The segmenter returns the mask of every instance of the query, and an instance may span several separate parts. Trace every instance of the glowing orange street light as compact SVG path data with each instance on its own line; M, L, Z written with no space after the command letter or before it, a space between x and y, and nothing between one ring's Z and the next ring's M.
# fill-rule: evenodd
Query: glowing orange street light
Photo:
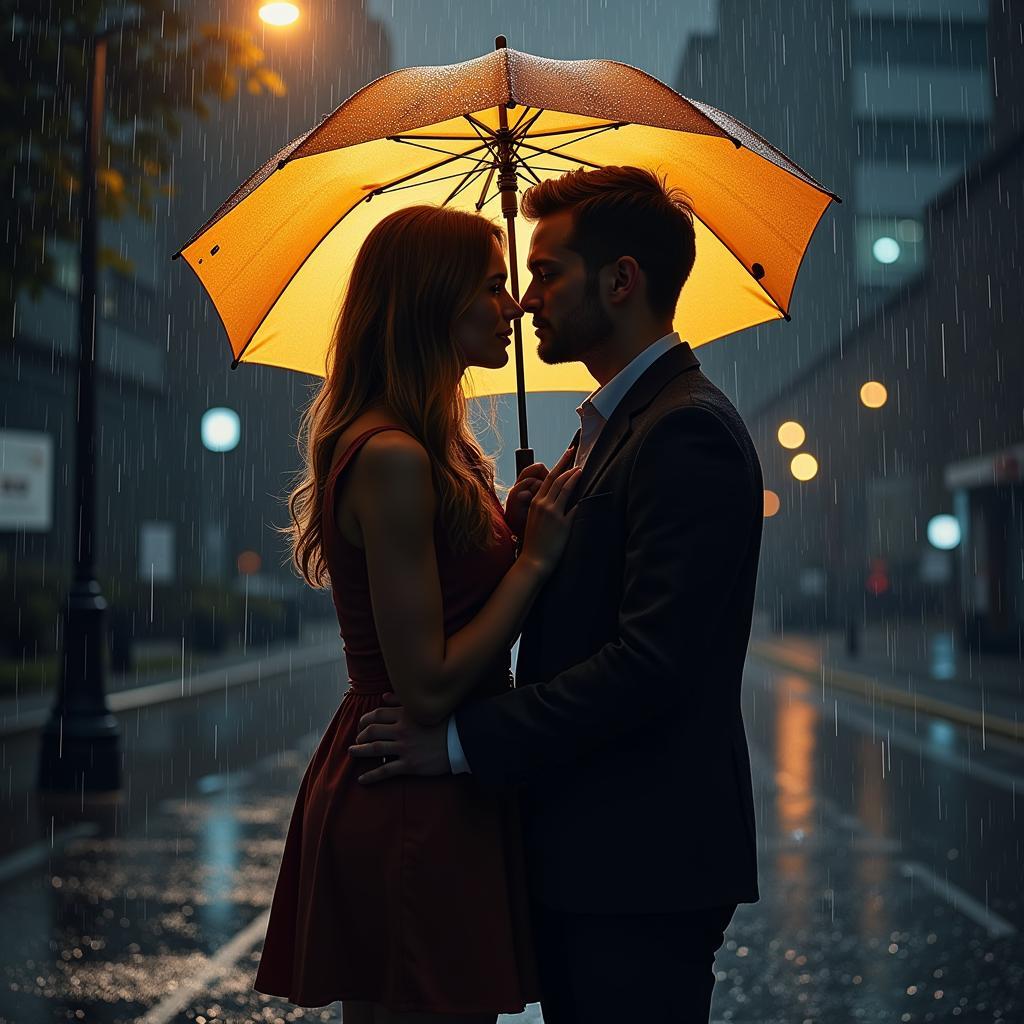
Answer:
M887 398L887 390L884 385L876 381L868 381L860 388L860 399L863 405L869 408L880 408L885 405Z
M299 17L299 9L296 4L288 2L271 2L260 6L259 15L262 20L268 24L276 26L285 26L294 23Z
M787 449L795 449L800 447L804 443L806 436L804 428L798 423L794 421L787 421L780 425L777 436L780 444Z
M770 489L764 489L764 510L763 514L766 519L775 516L779 511L781 502L778 494Z

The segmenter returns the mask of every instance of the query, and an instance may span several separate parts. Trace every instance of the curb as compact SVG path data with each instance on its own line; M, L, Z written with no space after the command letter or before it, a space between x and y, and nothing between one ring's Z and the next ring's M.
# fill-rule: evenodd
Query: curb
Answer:
M123 690L107 695L107 706L112 713L126 712L162 703L199 697L215 691L225 691L236 686L299 668L310 668L336 660L340 670L344 670L344 658L339 640L332 640L318 645L293 647L270 655L225 667L210 669L191 675ZM24 712L15 721L0 723L0 738L40 730L49 718L50 708L42 708Z
M941 699L919 694L911 694L883 685L876 677L827 666L816 659L785 650L778 645L762 641L752 641L749 649L752 656L777 667L796 672L821 683L889 706L922 713L947 720L1018 743L1024 743L1024 722L1011 720L1002 716L963 707Z

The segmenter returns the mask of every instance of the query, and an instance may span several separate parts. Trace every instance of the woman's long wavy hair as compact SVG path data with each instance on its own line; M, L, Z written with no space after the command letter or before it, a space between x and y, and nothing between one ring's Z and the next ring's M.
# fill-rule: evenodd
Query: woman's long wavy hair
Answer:
M338 437L368 406L381 401L429 453L440 514L454 551L484 547L493 535L494 521L488 492L494 487L494 463L480 447L468 423L466 402L461 385L463 366L451 334L456 318L468 308L484 282L494 241L504 245L504 231L483 217L451 209L420 205L393 212L372 229L359 250L336 325L324 383L302 416L298 440L305 466L287 501L291 522L283 531L290 536L292 564L307 583L318 588L331 583L323 548L322 523L324 492Z

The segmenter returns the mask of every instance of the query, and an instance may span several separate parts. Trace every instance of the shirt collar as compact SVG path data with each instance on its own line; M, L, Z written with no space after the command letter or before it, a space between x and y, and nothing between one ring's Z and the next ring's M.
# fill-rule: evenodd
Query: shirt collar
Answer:
M585 400L577 411L582 416L585 409L592 408L607 422L624 396L649 367L659 358L676 345L683 343L677 332L673 332L652 343L642 351L615 376L604 385L596 390Z

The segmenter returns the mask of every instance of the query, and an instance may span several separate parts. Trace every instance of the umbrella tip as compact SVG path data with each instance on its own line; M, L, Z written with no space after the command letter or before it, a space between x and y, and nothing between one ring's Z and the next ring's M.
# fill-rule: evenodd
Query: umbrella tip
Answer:
M507 48L507 40L505 36L500 35L495 38L495 50L503 49Z
M240 363L240 359L236 357L231 361L230 367L232 370L236 370Z
M172 261L177 259L181 256L181 252L180 251L173 253L170 257Z

